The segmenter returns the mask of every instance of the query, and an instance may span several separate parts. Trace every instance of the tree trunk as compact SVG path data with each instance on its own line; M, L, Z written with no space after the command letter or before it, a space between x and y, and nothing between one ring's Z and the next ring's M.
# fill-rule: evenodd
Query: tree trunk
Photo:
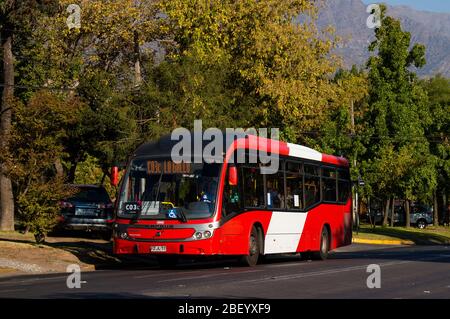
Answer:
M0 148L7 152L8 152L7 146L10 138L11 128L12 105L14 92L14 59L12 51L12 34L8 30L1 33L2 48L3 52L3 71L4 85L1 104L0 137ZM0 163L0 230L5 231L14 231L14 201L12 187L12 183L10 179L6 174L6 168L4 163Z
M388 217L390 204L390 200L389 197L386 201L385 207L384 209L383 220L382 224L383 226L387 226L388 224Z
M101 183L99 184L104 185L105 177L106 179L107 173L105 172L103 172L103 175L101 179Z
M79 161L73 161L69 171L68 174L68 182L70 183L74 183L76 171L77 166L78 162Z
M449 226L450 205L447 205L447 196L446 189L444 189L443 194L443 199L442 197L443 203L443 225L446 226L446 225Z
M391 216L390 225L392 228L394 225L394 219L395 215L394 217L395 211L395 198L392 198L391 212Z
M61 159L57 159L54 164L55 166L56 173L57 177L61 178L64 177L64 169L62 164L60 160Z
M410 226L410 201L408 200L406 200L406 214L405 218L406 222L406 228L409 228Z
M136 87L141 85L142 81L141 69L140 60L140 53L139 40L139 36L137 32L135 30L134 35L134 72L135 76L134 78Z
M433 214L434 214L433 219L433 225L435 226L439 226L439 211L438 202L437 193L435 189L433 196L434 202L433 207L434 205Z

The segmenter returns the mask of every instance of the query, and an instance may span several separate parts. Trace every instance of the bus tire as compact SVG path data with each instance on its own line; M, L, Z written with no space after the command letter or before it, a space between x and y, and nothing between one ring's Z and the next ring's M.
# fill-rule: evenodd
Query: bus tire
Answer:
M258 262L259 257L260 253L260 240L258 230L254 227L253 227L250 235L248 244L249 250L248 254L241 257L241 263L245 266L251 267L255 266Z
M325 260L328 258L330 247L330 235L327 227L323 226L321 234L320 246L319 251L313 253L313 259L316 260Z

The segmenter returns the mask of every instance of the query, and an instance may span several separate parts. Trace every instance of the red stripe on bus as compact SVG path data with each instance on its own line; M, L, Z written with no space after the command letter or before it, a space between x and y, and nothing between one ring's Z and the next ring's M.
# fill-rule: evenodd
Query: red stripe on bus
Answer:
M342 157L337 157L332 155L322 154L322 162L336 165L348 167L349 165L349 164L348 160Z

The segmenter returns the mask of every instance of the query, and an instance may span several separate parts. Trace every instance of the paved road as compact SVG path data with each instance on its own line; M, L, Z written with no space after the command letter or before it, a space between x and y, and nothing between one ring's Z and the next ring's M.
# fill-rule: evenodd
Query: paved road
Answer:
M86 281L80 289L68 289L66 285L67 274L61 274L0 278L0 297L19 298L188 298L418 298L450 298L450 247L440 246L408 246L394 247L360 245L353 245L338 250L326 261L303 261L297 256L287 256L271 258L264 263L253 268L240 267L231 261L219 261L196 264L187 263L171 270L166 270L153 266L103 270L82 274L81 280ZM381 289L368 289L366 283L368 275L366 271L369 264L378 264L381 268Z

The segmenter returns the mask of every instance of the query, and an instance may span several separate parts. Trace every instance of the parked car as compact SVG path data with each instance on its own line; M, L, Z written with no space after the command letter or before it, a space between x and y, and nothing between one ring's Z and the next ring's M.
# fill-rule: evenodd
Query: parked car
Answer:
M60 203L61 209L60 222L58 226L59 229L65 229L84 230L89 231L93 230L102 232L105 236L110 236L113 216L113 204L106 190L103 186L89 185L67 185L74 189L74 195L61 201Z
M412 203L410 210L410 223L421 229L425 228L429 225L433 223L433 208L422 204ZM394 213L394 224L405 225L406 223L406 214L405 210L403 206L395 206Z
M383 220L383 212L379 209L375 208L370 210L370 213L367 213L366 216L366 220L368 223L375 224L382 224Z

